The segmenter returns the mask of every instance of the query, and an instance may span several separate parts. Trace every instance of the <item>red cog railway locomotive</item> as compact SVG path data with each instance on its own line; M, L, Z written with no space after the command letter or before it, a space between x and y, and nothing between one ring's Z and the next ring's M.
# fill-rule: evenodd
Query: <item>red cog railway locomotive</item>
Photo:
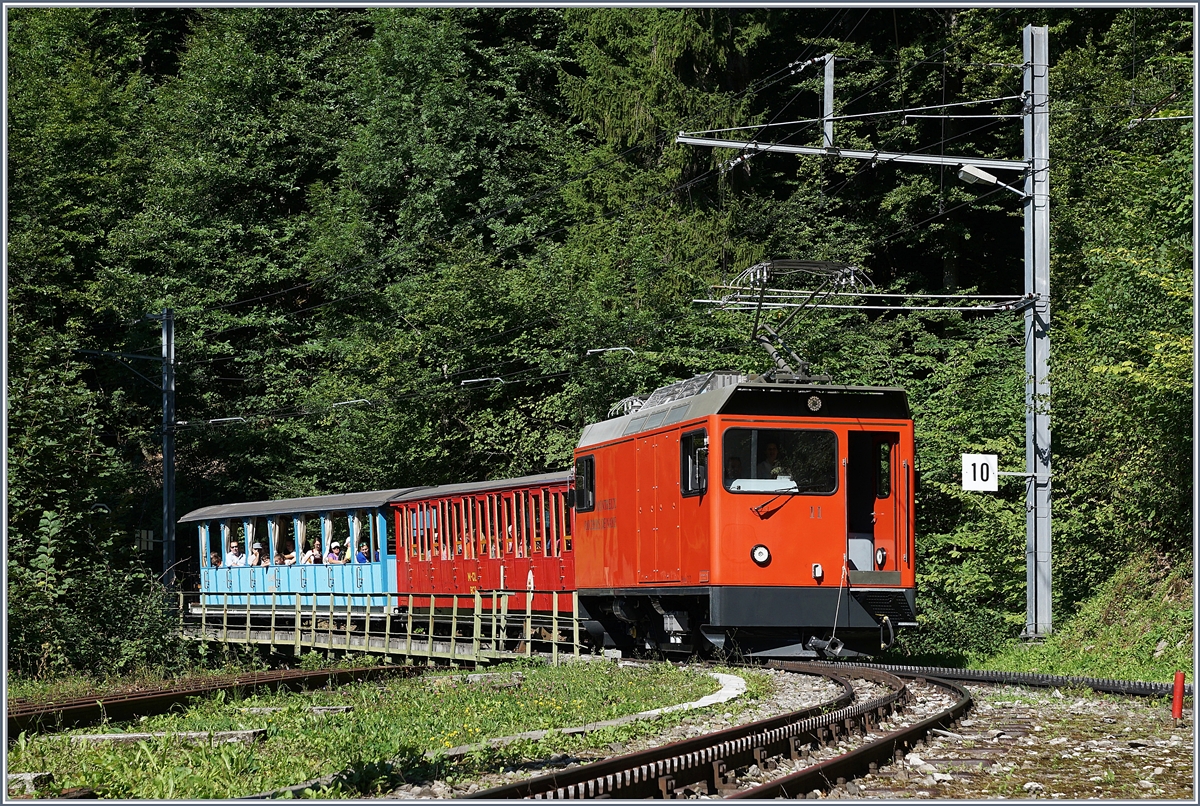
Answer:
M914 436L906 395L902 389L789 383L717 371L655 390L637 411L587 426L576 449L574 472L411 490L392 499L397 535L395 593L439 596L485 589L577 591L590 634L596 642L626 650L653 648L670 651L736 650L748 655L784 657L871 654L892 643L896 628L915 625ZM535 610L550 611L552 593L534 595ZM570 607L569 598L559 598L559 613Z

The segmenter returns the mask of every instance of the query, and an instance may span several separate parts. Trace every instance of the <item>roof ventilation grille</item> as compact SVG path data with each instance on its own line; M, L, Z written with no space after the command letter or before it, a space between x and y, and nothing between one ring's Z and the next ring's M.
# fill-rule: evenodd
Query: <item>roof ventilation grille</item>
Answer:
M747 376L731 371L720 370L703 374L656 389L645 401L641 408L649 408L662 405L743 382L747 380Z

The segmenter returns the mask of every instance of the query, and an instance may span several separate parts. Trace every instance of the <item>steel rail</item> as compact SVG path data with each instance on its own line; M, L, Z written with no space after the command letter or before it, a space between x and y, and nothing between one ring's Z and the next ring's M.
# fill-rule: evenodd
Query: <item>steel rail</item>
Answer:
M341 684L368 677L399 673L407 676L421 673L421 668L413 666L370 666L346 669L304 670L284 670L245 673L201 680L174 687L147 691L77 698L55 702L10 705L8 709L8 737L11 742L22 731L37 729L48 731L111 720L124 720L143 715L162 713L187 702L190 698L225 690L251 689L262 686L275 690L282 688L296 689L309 687L313 684Z
M843 685L843 694L830 703L666 745L474 793L467 798L484 799L536 798L546 799L614 797L619 798L672 797L677 788L704 781L713 794L721 789L732 771L786 752L799 758L810 743L832 740L859 718L874 722L908 696L904 682L890 674L866 669L855 670L857 676L875 680L893 689L889 696L852 706L853 692L848 681L816 664L785 662L771 665L793 672L814 674L831 678Z
M866 668L881 670L904 676L930 676L942 679L1004 685L1019 685L1035 687L1088 688L1098 692L1132 696L1158 697L1172 695L1172 683L1165 683L1054 675L1035 673L959 669L944 667L923 667L843 661L822 661L820 665L841 669ZM1193 695L1193 684L1185 684L1185 695Z
M728 795L727 799L801 798L815 789L826 790L843 781L867 773L872 764L887 763L902 755L905 750L925 738L933 729L953 726L966 714L972 703L971 695L963 688L949 681L926 677L924 681L955 693L959 698L952 706L907 728L889 733L880 738L862 745L848 752L799 771L752 788Z

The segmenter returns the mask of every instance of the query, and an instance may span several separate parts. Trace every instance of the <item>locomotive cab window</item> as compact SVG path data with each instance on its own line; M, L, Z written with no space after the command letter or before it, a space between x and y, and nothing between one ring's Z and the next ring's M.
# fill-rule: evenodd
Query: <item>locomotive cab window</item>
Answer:
M587 456L577 459L575 467L575 507L577 512L589 512L595 509L595 461L594 456Z
M738 493L778 493L831 494L837 489L838 450L836 433L826 430L730 428L723 436L723 483L726 490Z
M681 474L680 489L683 496L694 496L703 494L707 488L708 466L707 434L705 429L686 433L681 438Z

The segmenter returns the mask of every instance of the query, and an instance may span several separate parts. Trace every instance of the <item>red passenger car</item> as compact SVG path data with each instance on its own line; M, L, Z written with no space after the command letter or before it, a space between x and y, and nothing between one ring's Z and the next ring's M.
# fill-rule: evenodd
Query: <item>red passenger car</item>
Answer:
M608 640L622 647L654 646L686 650L733 643L746 654L789 656L873 654L892 641L895 627L913 625L915 605L913 510L914 454L913 431L905 393L901 389L779 383L728 373L712 373L657 390L636 412L586 427L575 454L575 569L581 604L603 628Z
M416 489L392 499L397 533L397 594L416 594L416 602L424 607L432 596L437 606L451 606L451 594L470 594L479 591L514 591L507 605L515 610L526 608L524 591L538 591L533 600L533 610L548 612L553 610L552 591L559 591L559 612L570 613L574 576L571 512L568 507L569 471L496 481L456 484Z

